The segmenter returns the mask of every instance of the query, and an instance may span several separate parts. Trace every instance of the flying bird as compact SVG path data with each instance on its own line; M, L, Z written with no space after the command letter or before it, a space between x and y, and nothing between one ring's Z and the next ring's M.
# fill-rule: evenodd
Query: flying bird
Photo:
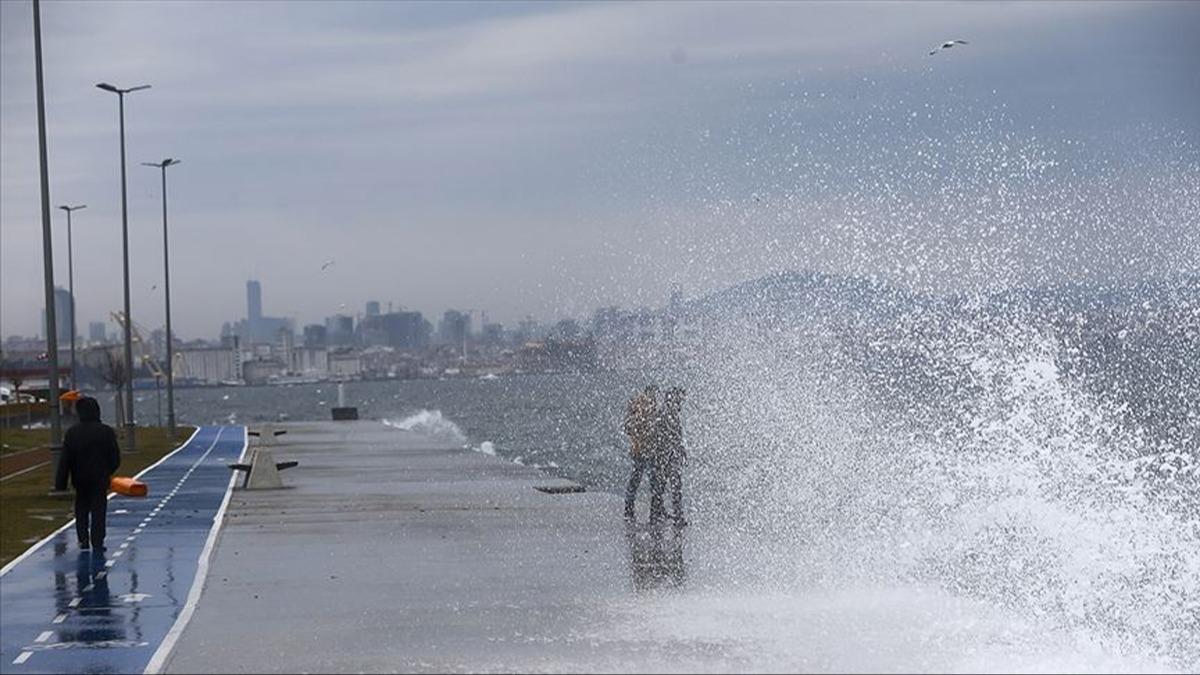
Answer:
M333 266L335 261L332 258L322 264L321 269L323 271L327 270L329 267Z
M969 43L964 40L952 40L943 43L939 47L935 48L929 52L929 55L936 55L939 51L952 48L957 45L965 45Z

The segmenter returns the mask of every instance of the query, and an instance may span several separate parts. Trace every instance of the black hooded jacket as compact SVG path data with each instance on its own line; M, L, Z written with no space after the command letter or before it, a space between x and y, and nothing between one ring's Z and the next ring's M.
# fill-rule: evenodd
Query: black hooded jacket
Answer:
M65 488L68 475L75 489L103 487L107 489L113 474L120 465L120 453L115 432L112 428L100 421L100 410L98 402L94 398L84 397L77 401L76 409L80 422L69 429L64 437L62 458L58 473L58 488Z

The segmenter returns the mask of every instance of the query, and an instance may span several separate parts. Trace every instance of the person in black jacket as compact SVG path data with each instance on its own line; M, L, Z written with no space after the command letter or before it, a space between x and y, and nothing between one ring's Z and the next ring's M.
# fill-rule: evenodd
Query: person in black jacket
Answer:
M120 451L114 430L100 421L100 405L93 397L82 397L75 403L79 422L70 428L64 437L61 461L58 471L57 488L65 489L68 476L75 489L75 504L76 530L80 548L102 550L106 533L107 495L112 476L120 464Z
M658 503L662 504L662 493L664 489L670 489L674 513L673 520L677 526L682 527L688 525L683 513L682 471L686 458L682 422L682 409L687 391L680 387L672 387L665 395L660 415L656 420L654 435L656 474L661 477L654 487Z

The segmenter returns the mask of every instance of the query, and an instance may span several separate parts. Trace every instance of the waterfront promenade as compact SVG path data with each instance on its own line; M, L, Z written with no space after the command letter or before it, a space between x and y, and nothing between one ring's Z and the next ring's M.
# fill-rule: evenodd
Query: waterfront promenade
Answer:
M596 627L606 622L610 602L634 593L630 554L618 495L592 492L550 494L537 489L572 486L531 468L442 443L424 436L366 422L290 423L275 452L277 460L298 460L300 466L282 473L287 490L234 492L198 608L165 665L167 672L327 672L603 670L670 668L670 645L596 639Z

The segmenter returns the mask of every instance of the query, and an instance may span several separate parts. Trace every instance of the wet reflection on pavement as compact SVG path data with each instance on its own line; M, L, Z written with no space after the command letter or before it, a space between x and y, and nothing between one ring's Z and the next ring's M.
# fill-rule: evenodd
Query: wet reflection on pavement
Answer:
M634 587L639 592L661 588L678 588L684 584L686 577L686 567L684 559L684 530L673 525L661 524L629 524L626 528L626 537L629 548L631 570Z
M202 427L183 447L141 475L152 491L147 499L115 497L109 502L109 532L105 550L80 551L73 541L73 523L6 567L0 577L0 668L6 673L62 672L142 672L182 610L196 574L198 562L232 478L226 464L239 458L246 440L242 427Z

